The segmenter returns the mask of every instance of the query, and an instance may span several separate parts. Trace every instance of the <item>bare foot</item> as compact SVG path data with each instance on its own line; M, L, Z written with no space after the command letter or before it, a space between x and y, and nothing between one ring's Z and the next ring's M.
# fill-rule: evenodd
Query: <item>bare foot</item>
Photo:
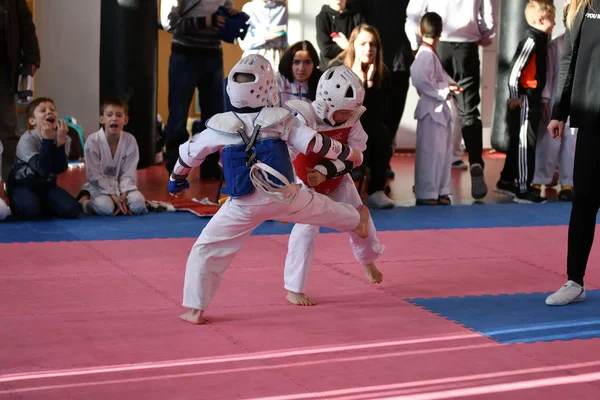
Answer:
M199 325L205 324L205 320L203 316L204 311L194 309L190 309L189 311L181 315L180 314L180 319L187 322L192 324Z
M383 274L379 271L374 263L370 263L370 264L364 266L367 278L371 283L374 283L378 284L382 282L382 280Z
M287 300L293 304L297 305L306 306L312 306L316 304L316 302L307 296L303 293L299 293L293 292L288 290L286 297Z
M360 238L365 238L368 236L369 222L370 214L368 208L364 205L360 205L357 209L360 215L360 221L358 225L352 232L356 233Z

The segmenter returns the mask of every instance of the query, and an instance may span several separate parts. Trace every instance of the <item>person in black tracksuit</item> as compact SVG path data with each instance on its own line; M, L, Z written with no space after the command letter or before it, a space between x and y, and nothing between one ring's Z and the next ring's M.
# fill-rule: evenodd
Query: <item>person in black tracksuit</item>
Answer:
M346 0L332 0L329 5L324 5L315 20L317 35L317 42L320 52L320 63L319 67L323 72L330 67L331 61L337 57L345 48L352 32L354 28L366 22L364 16L354 8L346 7ZM341 37L336 39L330 35L337 34Z
M572 1L567 16L567 28L565 36L555 103L548 129L555 137L562 137L566 120L570 117L571 127L579 128L576 146L574 166L574 195L569 225L568 238L567 272L568 280L558 291L546 299L547 305L565 305L585 299L584 277L589 256L594 239L597 212L600 206L600 159L597 154L600 149L600 94L597 83L600 66L600 10L600 0L582 1Z
M545 86L546 81L548 40L554 26L555 10L554 6L539 0L530 2L526 9L526 18L529 25L524 38L519 44L511 64L508 84L510 96L508 103L510 108L507 112L509 136L509 147L507 152L504 166L495 191L512 196L517 203L541 203L546 201L539 192L531 187L535 170L535 148L537 140L537 134L541 113L541 94Z

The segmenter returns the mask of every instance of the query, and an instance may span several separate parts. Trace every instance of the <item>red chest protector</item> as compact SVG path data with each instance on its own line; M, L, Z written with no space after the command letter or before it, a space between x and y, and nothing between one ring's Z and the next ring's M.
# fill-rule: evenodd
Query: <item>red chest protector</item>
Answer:
M311 169L322 162L326 158L314 153L310 153L307 155L299 153L293 163L298 177L308 186L307 173L307 168ZM348 143L349 134L351 130L351 126L335 129L320 131L318 132L344 144ZM343 176L326 180L319 185L313 188L316 192L327 195L337 189L342 182Z

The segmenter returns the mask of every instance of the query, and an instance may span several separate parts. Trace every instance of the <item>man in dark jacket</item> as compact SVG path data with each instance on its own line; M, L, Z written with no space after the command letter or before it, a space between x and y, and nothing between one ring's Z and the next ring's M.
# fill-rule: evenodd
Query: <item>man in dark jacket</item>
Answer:
M317 34L317 44L319 48L321 62L319 67L323 72L327 69L332 60L340 54L347 47L350 36L355 27L365 23L364 17L353 8L347 7L347 0L331 0L328 5L324 5L316 18L315 22Z
M2 177L5 181L14 161L18 139L17 133L17 122L15 100L19 69L21 65L31 67L32 75L40 66L40 52L36 32L31 13L25 0L0 0L0 140L3 146L2 161Z

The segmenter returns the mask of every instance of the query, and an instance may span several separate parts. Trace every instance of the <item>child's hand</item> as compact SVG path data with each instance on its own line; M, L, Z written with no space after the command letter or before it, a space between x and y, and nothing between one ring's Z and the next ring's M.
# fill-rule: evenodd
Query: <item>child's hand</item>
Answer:
M133 215L131 211L128 208L127 202L127 198L128 192L125 192L121 194L119 198L120 198L121 204L123 205L123 209L127 212L123 214L125 215Z
M326 180L326 176L324 175L320 172L314 169L308 168L307 169L307 178L309 186L314 187L318 186L320 184Z
M42 123L41 130L41 135L43 139L54 139L55 137L55 132L52 123L48 122L49 121L45 121Z
M564 133L565 125L565 121L551 120L548 126L548 130L550 134L551 134L553 138L557 138L557 137L562 139Z
M182 197L183 193L182 192L190 188L190 184L189 183L186 179L181 179L183 180L170 180L168 184L168 191L170 195L177 198Z
M63 119L59 119L57 123L58 127L56 133L56 141L58 146L64 145L68 131L68 127L67 123Z
M510 110L513 110L517 108L521 108L522 106L521 100L520 98L518 99L509 99L508 102L508 106Z
M230 16L234 16L240 13L240 10L237 9L233 7L229 9L229 14Z
M546 123L548 123L550 120L550 111L549 104L547 103L543 103L542 106L542 120Z
M110 196L112 200L115 205L115 209L113 213L115 216L119 214L127 215L129 212L128 208L127 210L126 202L125 202L119 197L114 194Z
M449 86L449 90L454 94L459 94L463 92L463 88L457 84L450 84Z

